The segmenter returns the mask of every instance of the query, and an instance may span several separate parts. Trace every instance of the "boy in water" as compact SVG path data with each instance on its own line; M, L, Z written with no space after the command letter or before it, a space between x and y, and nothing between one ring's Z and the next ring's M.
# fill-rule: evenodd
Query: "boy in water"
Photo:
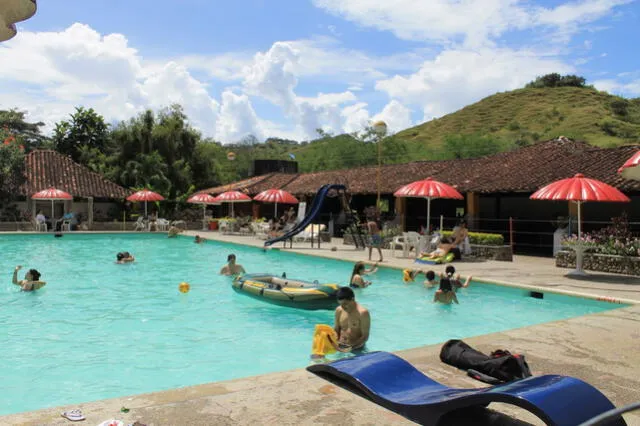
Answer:
M338 337L338 350L342 352L349 352L355 350L363 349L369 337L370 327L371 321L369 311L355 301L355 295L352 289L348 287L341 287L336 294L339 305L335 311L335 323L334 328Z
M430 270L425 273L425 278L426 278L423 284L426 288L430 289L438 285L438 283L435 278L435 272L432 270Z
M220 274L223 275L235 275L247 273L241 264L236 264L236 254L229 254L227 259L228 263L221 269Z
M445 272L448 278L450 278L453 289L456 290L459 288L464 288L468 287L472 278L471 275L467 277L464 283L461 281L459 272L454 278L455 271L455 267L451 265L446 267Z

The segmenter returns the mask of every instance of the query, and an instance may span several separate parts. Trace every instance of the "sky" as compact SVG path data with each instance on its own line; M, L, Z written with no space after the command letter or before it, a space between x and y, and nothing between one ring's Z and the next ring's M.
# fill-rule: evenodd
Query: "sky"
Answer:
M18 36L0 45L0 109L17 108L28 112L29 121L44 121L48 133L59 120L68 119L76 106L92 107L111 124L126 120L149 108L157 110L175 103L181 103L191 123L205 135L223 143L235 143L252 134L261 140L274 136L301 141L316 138L318 127L329 133L359 132L376 120L384 120L392 133L447 114L497 92L513 90L542 75L553 72L582 75L598 89L626 97L640 97L640 55L636 54L640 35L640 2L636 0L587 0L569 1L537 0L263 0L39 0L36 16L18 24Z

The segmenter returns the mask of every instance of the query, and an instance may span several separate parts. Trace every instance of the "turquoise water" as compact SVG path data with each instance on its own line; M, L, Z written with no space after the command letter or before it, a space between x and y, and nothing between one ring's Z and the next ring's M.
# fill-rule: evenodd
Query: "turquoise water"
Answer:
M287 273L290 278L346 283L353 264L272 250L264 253L258 248L212 242L197 246L190 238L167 239L164 235L140 234L75 235L54 239L52 235L0 235L1 269L6 274L4 284L0 284L0 323L5 330L0 335L3 361L0 365L0 415L119 396L155 391L308 366L314 324L333 322L333 311L306 311L272 305L232 291L230 278L217 275L232 251L249 272ZM459 292L460 305L446 306L432 303L433 292L416 283L405 285L398 270L382 269L370 277L375 285L357 292L357 300L371 310L372 328L368 350L399 350L608 310L621 306L559 295L540 299L525 297L526 291L489 285L473 285ZM12 271L16 264L38 269L48 285L36 292L26 294L10 283ZM136 264L115 265L115 253L126 250L136 255ZM190 293L180 294L177 287L183 280L192 284Z

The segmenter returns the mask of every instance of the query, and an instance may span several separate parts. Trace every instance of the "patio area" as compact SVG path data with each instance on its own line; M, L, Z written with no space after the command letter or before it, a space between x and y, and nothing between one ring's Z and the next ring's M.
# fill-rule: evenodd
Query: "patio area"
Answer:
M640 400L640 355L637 348L640 337L637 325L640 320L640 277L593 273L586 279L578 280L564 277L568 270L556 267L554 259L515 256L514 262L480 261L463 261L454 263L461 275L473 275L476 281L498 282L507 285L529 286L537 291L560 292L635 304L631 307L465 339L471 345L484 352L504 348L524 354L534 374L563 374L577 377L597 387L618 407ZM274 425L307 425L322 424L345 425L413 424L403 418L314 376L303 369L254 377L55 408L1 417L0 423L16 425L65 425L71 423L59 417L61 412L73 408L81 408L87 419L83 424L97 424L107 419L118 418L128 424L137 420L148 425L226 425L249 424ZM446 385L457 387L483 387L482 383L467 377L465 373L439 361L440 344L403 351L398 353L434 379ZM447 420L449 425L543 425L541 421L526 411L504 404L493 404L482 415L471 418L453 417ZM292 251L304 254L354 261L366 260L367 253L342 244L342 240L333 239L331 243L323 243L320 249L310 247L310 243L294 243ZM204 238L262 247L263 241L251 236L223 235L217 232L187 231L182 238L192 237L197 234ZM403 268L414 267L413 259L393 258L390 250L384 250L385 267ZM628 425L640 425L640 414L633 413L625 416ZM421 269L444 270L442 265L420 265ZM251 259L238 259L249 271ZM119 412L122 406L131 409L128 413ZM424 333L429 333L429 325L424 325ZM273 248L282 250L282 243Z

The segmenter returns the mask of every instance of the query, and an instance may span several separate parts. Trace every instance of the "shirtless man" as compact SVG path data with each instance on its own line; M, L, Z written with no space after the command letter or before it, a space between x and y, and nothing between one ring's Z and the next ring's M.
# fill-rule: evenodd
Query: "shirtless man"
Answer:
M246 273L245 269L240 264L236 264L236 255L231 253L228 257L228 263L221 269L220 274L225 275L233 275L242 274Z
M368 310L360 305L355 300L355 295L352 289L348 287L341 287L337 293L337 299L340 306L336 308L335 315L335 323L334 328L338 336L338 349L342 352L348 352L355 350L362 349L369 337L370 327L370 315Z
M12 283L21 287L22 291L34 291L39 289L46 285L46 282L40 281L39 279L41 275L38 271L34 269L30 269L25 275L24 280L18 280L17 276L18 272L22 267L21 265L15 266Z

